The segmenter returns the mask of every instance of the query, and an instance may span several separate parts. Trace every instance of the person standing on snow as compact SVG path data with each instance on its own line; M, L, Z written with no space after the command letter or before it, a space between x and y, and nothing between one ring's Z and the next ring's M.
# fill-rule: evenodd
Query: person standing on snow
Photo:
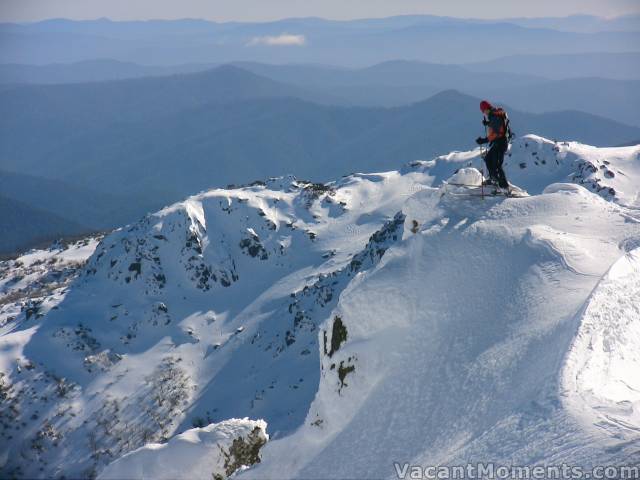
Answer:
M494 108L488 101L484 100L480 103L480 109L484 115L483 123L487 128L487 137L478 137L475 142L479 145L489 143L490 147L484 159L489 173L489 179L487 183L497 185L501 188L505 189L509 189L509 184L503 169L504 156L508 149L511 134L509 126L509 121L506 112L501 108Z

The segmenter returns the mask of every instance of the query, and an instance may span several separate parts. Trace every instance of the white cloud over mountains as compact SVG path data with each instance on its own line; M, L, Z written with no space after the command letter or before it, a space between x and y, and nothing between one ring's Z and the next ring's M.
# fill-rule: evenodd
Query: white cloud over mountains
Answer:
M252 46L262 45L269 46L304 46L306 43L306 37L303 35L299 35L285 33L275 36L269 36L255 37L250 40L247 45Z

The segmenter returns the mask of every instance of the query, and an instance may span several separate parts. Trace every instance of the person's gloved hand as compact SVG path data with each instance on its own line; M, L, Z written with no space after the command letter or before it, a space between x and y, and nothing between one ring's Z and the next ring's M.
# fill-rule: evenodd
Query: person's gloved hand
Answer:
M480 137L479 136L476 140L476 142L479 146L480 145L488 143L488 139L485 137L486 138Z

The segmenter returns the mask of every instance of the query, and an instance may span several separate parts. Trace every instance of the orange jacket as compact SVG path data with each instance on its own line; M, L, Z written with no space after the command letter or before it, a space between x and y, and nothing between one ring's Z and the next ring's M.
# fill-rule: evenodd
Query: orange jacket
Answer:
M487 139L492 142L499 138L504 138L506 134L506 115L505 111L501 108L493 108L489 113L487 120L488 120L487 131Z

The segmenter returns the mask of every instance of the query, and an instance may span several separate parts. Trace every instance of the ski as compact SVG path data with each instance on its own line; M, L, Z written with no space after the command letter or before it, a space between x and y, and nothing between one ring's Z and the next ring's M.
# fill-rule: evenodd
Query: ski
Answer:
M453 183L445 181L443 181L443 185L456 186L474 188L481 188L481 187L480 185L476 185L460 183ZM492 187L494 185L483 185L482 187L488 188Z
M442 195L463 196L467 196L490 197L497 197L502 196L508 198L525 198L529 196L526 192L521 192L513 191L509 192L491 191L482 192L478 191L460 192L456 192L444 191Z

